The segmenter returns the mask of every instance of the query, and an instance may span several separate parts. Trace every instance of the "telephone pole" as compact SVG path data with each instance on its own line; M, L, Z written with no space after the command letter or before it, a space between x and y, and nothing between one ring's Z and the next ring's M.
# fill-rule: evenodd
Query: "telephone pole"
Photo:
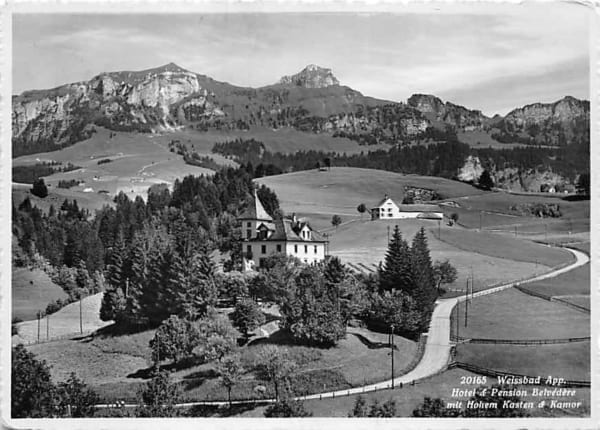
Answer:
M80 294L79 307L79 316L80 330L80 334L83 334L82 323L82 299L83 299Z
M467 285L465 295L465 323L464 321L465 327L467 327L468 309L468 299L469 283L467 278Z
M39 344L40 340L40 325L41 311L38 311L37 316L38 323L37 326L37 341Z
M391 388L394 389L394 324L391 324L390 329L390 343L391 353L390 351L391 359Z

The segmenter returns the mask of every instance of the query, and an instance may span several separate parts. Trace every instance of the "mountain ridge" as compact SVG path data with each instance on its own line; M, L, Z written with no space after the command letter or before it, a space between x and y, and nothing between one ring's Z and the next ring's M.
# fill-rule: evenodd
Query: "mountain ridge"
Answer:
M570 96L550 104L535 103L515 109L505 116L489 118L482 113L427 94L414 94L405 102L392 101L373 98L340 83L330 69L311 64L295 74L283 76L277 84L256 88L233 85L187 70L173 62L158 67L137 71L102 72L89 80L67 84L50 89L25 91L12 98L13 153L17 155L55 149L75 143L89 135L89 126L96 124L115 130L148 132L185 127L205 130L209 128L246 130L258 126L274 128L291 127L307 132L326 133L358 140L364 143L403 143L422 135L430 129L444 130L449 127L457 131L485 130L495 134L498 140L518 140L528 143L563 144L570 139L585 142L586 124L589 130L589 103Z

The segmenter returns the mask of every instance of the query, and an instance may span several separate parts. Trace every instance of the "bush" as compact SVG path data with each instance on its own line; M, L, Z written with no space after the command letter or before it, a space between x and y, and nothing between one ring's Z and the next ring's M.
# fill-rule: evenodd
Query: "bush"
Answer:
M33 186L31 190L32 194L38 197L43 198L47 197L48 193L48 190L43 179L44 178L38 178L33 182Z

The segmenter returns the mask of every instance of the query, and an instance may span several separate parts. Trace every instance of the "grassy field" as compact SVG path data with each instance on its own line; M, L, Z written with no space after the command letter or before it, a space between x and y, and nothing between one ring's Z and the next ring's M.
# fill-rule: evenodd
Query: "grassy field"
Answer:
M462 398L451 398L451 393L454 388L461 387L460 380L462 376L475 376L475 374L459 369L452 369L412 385L408 385L394 390L386 390L362 395L369 405L376 400L381 404L391 399L396 401L396 417L412 417L412 411L421 405L425 396L433 398L441 398L446 401L461 400L468 400L468 397ZM306 409L312 412L315 417L347 417L354 405L357 395L329 399L305 401L304 405ZM559 397L555 398L567 401L581 401L583 404L581 409L567 410L556 409L551 412L540 409L531 410L533 416L585 416L590 414L590 389L577 389L575 397ZM265 407L260 407L241 413L241 417L263 417ZM544 397L536 397L524 396L522 400L541 401ZM530 390L533 386L523 386L519 388ZM487 384L492 385L493 381Z
M446 213L456 212L459 216L459 223L470 228L477 228L481 226L485 229L501 229L512 232L517 225L517 234L551 234L574 232L589 232L590 226L590 201L569 201L563 200L557 196L536 196L518 195L501 192L488 192L474 196L469 196L453 199L460 207L454 208L445 208ZM521 215L510 210L510 206L531 203L538 203L559 204L562 215L560 218L542 218Z
M496 345L482 344L461 344L457 346L456 360L499 371L510 372L532 376L542 376L553 375L570 380L579 380L590 381L590 341L565 344L554 344L538 346L528 346L500 344Z
M98 335L94 337L45 343L28 347L32 352L52 366L52 375L57 380L64 380L73 370L105 399L115 400L121 398L134 399L139 388L149 378L151 366L149 341L154 335L153 329L139 333L123 335ZM252 368L259 345L268 343L287 347L298 364L294 377L294 385L299 393L314 392L324 389L346 388L382 380L389 376L390 357L388 356L387 335L352 327L345 339L341 340L336 347L327 349L310 348L291 344L278 332L270 338L241 348L242 360L248 369ZM174 370L172 377L183 386L185 399L226 399L226 391L219 383L213 362ZM417 343L397 336L395 342L397 348L394 353L398 376L412 362L417 350ZM266 383L255 378L253 372L248 371L242 381L231 394L236 398L256 397L255 387ZM123 361L123 365L116 371L117 360Z
M591 303L590 296L588 295L576 295L574 296L556 296L561 299L560 300L577 305L589 310L591 309Z
M441 240L455 247L468 252L517 261L536 263L552 267L562 264L571 260L572 256L569 252L561 249L545 246L525 240L505 235L500 235L491 233L471 231L457 228L443 230L441 234Z
M524 285L526 289L543 294L547 296L578 295L580 294L589 295L591 290L590 265L589 263L556 277Z
M98 127L96 132L91 138L58 151L22 156L13 160L13 165L23 165L49 161L68 162L81 167L81 169L53 174L45 178L45 182L55 190L60 180L78 180L84 183L68 190L76 195L78 200L88 194L96 194L100 191L106 191L112 195L122 191L134 198L137 195L145 196L147 188L156 183L172 184L176 178L180 178L188 174L198 175L212 173L212 170L186 164L181 156L169 151L168 144L172 139L185 139L183 134L147 134L118 132L111 138L108 130ZM216 155L214 160L222 164L232 164L232 162ZM107 158L113 161L98 166L98 161ZM91 189L91 193L84 193L83 189Z
M13 267L12 274L12 318L17 317L24 321L36 319L36 315L39 310L44 311L49 303L59 299L66 299L67 297L62 288L52 282L46 273L40 269L16 268Z
M485 289L486 287L499 282L507 282L545 271L550 268L539 263L518 261L511 260L512 247L520 246L522 241L507 241L506 246L497 251L498 256L491 256L477 252L480 248L462 249L437 239L433 233L437 234L437 222L425 220L381 220L375 221L352 222L342 226L330 233L329 251L333 255L339 256L344 262L361 267L366 266L374 270L376 265L384 259L387 248L388 226L391 232L396 224L400 226L402 236L410 242L415 234L421 226L426 227L429 246L433 260L443 260L447 259L458 269L458 279L452 284L447 288L463 290L466 285L466 280L472 273L475 280L475 290ZM455 230L459 234L464 232L467 237L479 233L447 226L441 224L442 239ZM549 248L533 243L533 249L544 252ZM483 241L474 243L484 250L488 247L488 243ZM505 252L502 256L499 251Z
M378 170L342 167L334 167L329 171L303 171L257 179L259 183L267 185L278 194L283 209L287 212L328 214L330 219L333 214L345 216L360 216L356 208L361 203L365 203L369 209L375 205L387 194L399 204L402 200L405 185L433 189L447 198L461 196L479 194L483 192L467 184L442 178L407 175Z
M514 289L508 289L497 293L476 298L472 300L468 307L468 326L464 327L464 317L465 307L463 302L459 309L455 306L452 316L452 331L456 334L456 318L459 314L459 336L470 338L503 339L527 340L532 339L557 339L590 336L590 319L588 315L559 304L531 296Z
M12 198L14 203L17 207L28 197L32 204L46 213L52 204L56 209L61 206L65 199L71 200L76 199L79 207L88 209L92 214L96 210L101 208L105 205L114 206L111 198L105 194L91 193L85 193L71 189L65 189L54 187L50 187L48 196L44 198L40 198L31 194L31 185L17 185L13 184L12 189Z
M40 340L45 341L49 337L50 339L58 337L73 336L80 334L80 306L79 301L70 304L55 313L40 320ZM82 325L83 333L93 331L108 325L108 323L100 320L99 315L102 293L83 298L81 305ZM13 336L12 342L15 344L21 342L25 343L36 342L38 334L38 324L37 320L33 320L23 322L18 324L19 336Z

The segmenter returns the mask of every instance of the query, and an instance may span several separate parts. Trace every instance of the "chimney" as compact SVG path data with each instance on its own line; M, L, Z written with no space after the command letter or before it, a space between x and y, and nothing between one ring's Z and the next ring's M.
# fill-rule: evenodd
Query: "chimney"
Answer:
M389 197L387 193L384 195L384 199L388 199Z
M292 223L295 224L297 223L297 218L295 213L293 213L292 216Z

